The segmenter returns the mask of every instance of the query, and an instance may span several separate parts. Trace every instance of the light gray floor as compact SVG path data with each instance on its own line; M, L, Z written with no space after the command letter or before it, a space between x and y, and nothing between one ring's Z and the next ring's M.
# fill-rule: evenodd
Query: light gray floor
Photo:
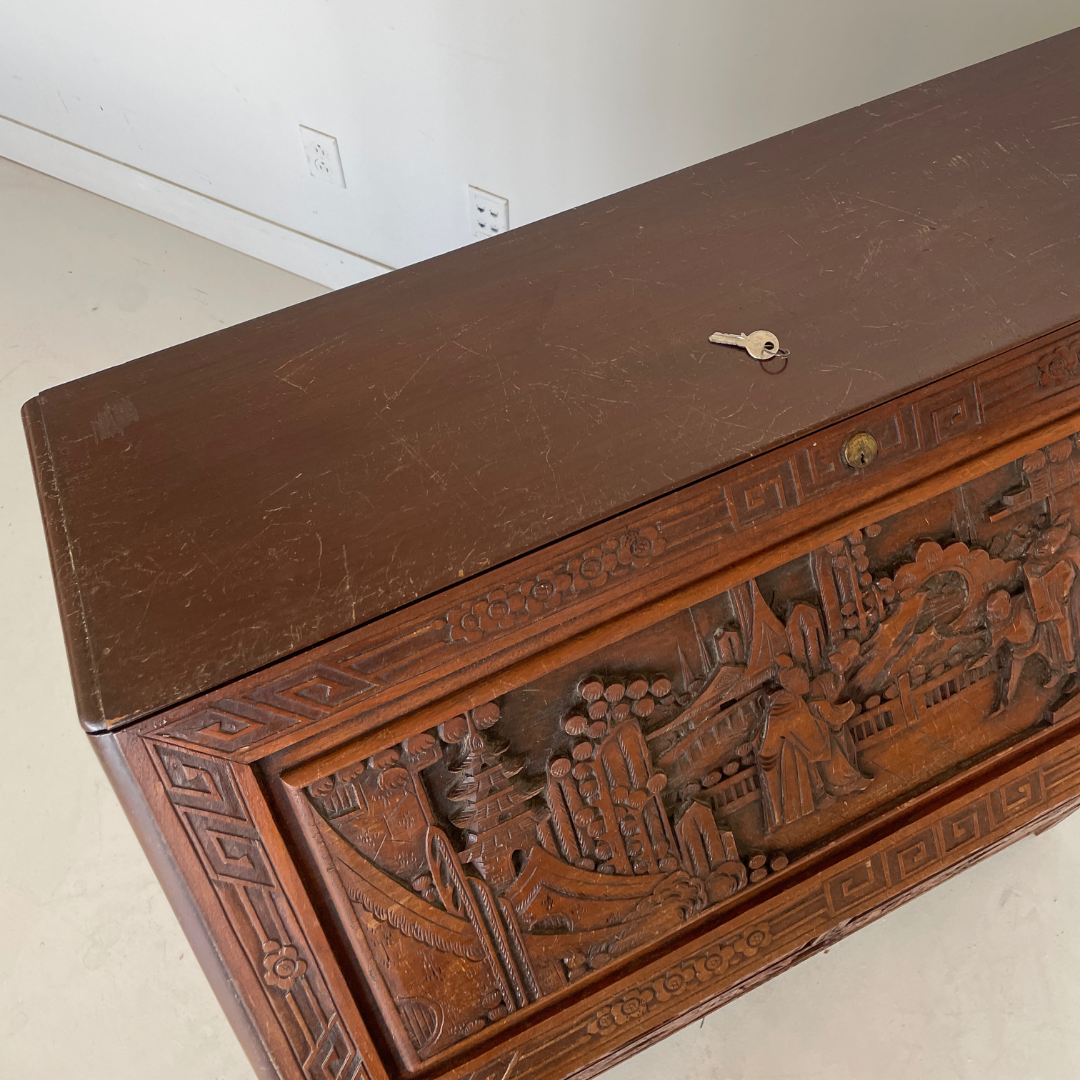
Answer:
M49 386L315 295L322 287L0 159L0 503L3 714L0 722L0 1080L104 1079L247 1080L252 1075L77 724L40 522L17 410L25 399ZM609 1080L891 1080L1008 1077L1014 1080L1076 1080L1080 1068L1080 821L1080 815L1010 849L610 1072Z

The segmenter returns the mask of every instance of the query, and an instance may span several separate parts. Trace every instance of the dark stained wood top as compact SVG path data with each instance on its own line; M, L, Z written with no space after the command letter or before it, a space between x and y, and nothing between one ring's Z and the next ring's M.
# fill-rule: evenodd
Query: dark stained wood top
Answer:
M82 720L92 730L118 724L182 700L592 523L1080 316L1080 31L1073 31L479 244L47 391L25 407ZM770 377L742 351L708 344L710 332L771 329L792 352L786 372Z

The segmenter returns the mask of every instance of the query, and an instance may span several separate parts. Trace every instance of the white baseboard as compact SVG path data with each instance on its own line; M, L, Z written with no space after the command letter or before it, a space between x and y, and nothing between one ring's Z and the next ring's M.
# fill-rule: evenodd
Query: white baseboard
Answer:
M335 289L377 276L392 268L364 257L82 147L9 118L0 116L0 156L104 197L295 274Z

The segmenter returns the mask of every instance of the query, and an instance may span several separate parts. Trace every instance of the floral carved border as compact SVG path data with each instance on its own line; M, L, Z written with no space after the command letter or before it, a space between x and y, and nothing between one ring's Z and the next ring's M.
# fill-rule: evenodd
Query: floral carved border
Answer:
M513 629L544 613L558 608L575 595L601 588L611 579L643 569L665 550L666 543L661 534L661 524L657 524L629 530L590 547L557 566L494 589L447 612L444 623L436 624L435 629L447 629L450 641L473 642L493 633Z

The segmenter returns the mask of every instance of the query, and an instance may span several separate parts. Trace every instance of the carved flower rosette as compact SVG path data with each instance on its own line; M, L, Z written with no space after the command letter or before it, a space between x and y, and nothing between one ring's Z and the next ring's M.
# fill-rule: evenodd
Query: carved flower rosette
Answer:
M290 990L298 979L306 972L307 964L305 960L299 958L296 948L290 945L282 945L276 941L268 941L263 945L264 953L263 963L264 971L264 980L268 985L286 992Z
M1039 381L1040 385L1045 387L1061 385L1067 381L1076 371L1078 360L1074 351L1075 345L1073 341L1056 346L1056 348L1040 357L1038 364L1040 374Z

